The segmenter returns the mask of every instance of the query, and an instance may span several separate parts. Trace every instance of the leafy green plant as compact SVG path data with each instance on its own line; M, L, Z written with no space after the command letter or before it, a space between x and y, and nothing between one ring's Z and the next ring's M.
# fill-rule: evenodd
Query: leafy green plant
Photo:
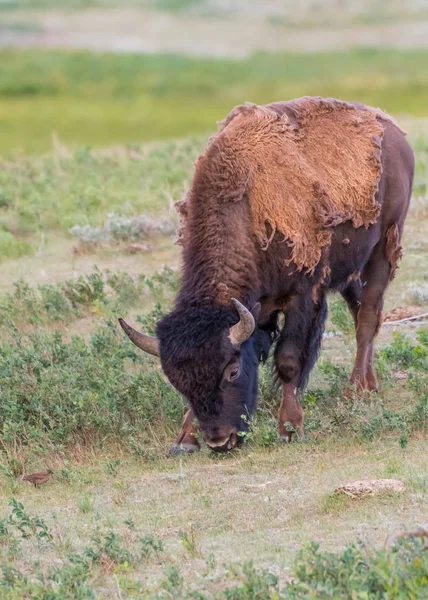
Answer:
M0 350L0 375L2 391L2 411L0 415L0 427L3 432L3 441L7 444L19 439L36 446L51 443L70 444L78 439L96 444L98 435L108 436L112 439L125 440L130 437L141 441L147 428L145 423L157 424L168 428L178 423L182 415L183 406L181 398L168 384L158 370L141 368L147 363L147 357L133 349L128 340L119 331L117 325L109 322L95 332L89 341L77 336L66 344L58 332L51 334L34 334L29 340L16 334L17 344L6 343Z
M195 557L200 555L200 550L198 541L197 536L197 530L200 525L191 523L190 526L189 531L180 530L178 534L184 549L188 552L191 557Z
M410 339L400 332L393 332L393 343L379 351L380 358L385 358L389 363L395 366L405 368L412 368L416 370L428 372L428 357L427 330L421 329L418 334L418 339L420 343L415 345Z
M131 277L128 273L107 271L104 275L95 265L93 272L73 280L68 280L52 285L40 285L32 287L22 279L14 283L14 291L0 296L0 325L11 331L23 329L29 325L42 326L55 322L69 322L97 308L102 308L106 314L117 314L135 305L144 298L152 298L156 305L155 311L140 319L149 327L153 328L158 317L164 313L164 306L170 303L178 284L178 273L167 267L150 278L142 274L137 278Z
M178 568L173 566L174 567L166 567L164 570L166 577L161 584L161 588L167 593L167 597L174 598L181 598L187 594L183 594L184 580ZM163 597L162 591L159 595L159 599Z
M83 514L87 514L91 512L93 508L93 504L89 495L90 494L84 494L79 498L77 502L77 506L79 510L79 512Z
M116 476L119 470L120 465L121 463L120 459L113 459L108 463L107 464L105 470L110 475Z
M10 259L18 258L25 255L30 253L32 249L30 244L24 241L16 239L9 231L4 231L0 229L0 261L1 261L7 258Z
M153 554L159 557L159 553L164 551L164 546L162 540L154 538L154 536L146 536L140 539L141 545L141 555L144 560L148 560Z
M322 549L318 543L310 543L298 552L292 568L285 581L267 569L258 569L254 561L232 564L215 577L216 586L225 591L212 590L207 596L204 591L197 589L209 581L216 566L216 557L210 553L206 562L207 567L195 587L194 578L185 578L177 566L166 564L164 568L164 580L143 588L136 581L124 576L134 568L138 561L147 559L145 552L141 554L124 546L120 536L110 531L102 536L98 534L93 537L92 544L81 553L69 553L61 565L49 568L45 573L40 572L38 563L34 567L36 578L19 571L14 565L4 561L0 566L0 594L2 598L13 600L24 597L46 600L90 600L96 597L104 597L99 581L96 576L97 569L104 569L105 577L103 587L113 578L120 581L124 589L137 591L138 597L162 600L169 598L180 600L212 598L216 600L301 600L340 598L347 600L374 598L381 600L404 600L408 598L425 598L428 591L428 553L424 550L427 533L421 528L412 532L405 532L389 547L379 550L372 549L360 544L350 544L341 552L330 552ZM159 543L155 541L155 552L159 552ZM151 541L147 547L153 549Z
M12 510L9 520L10 524L20 531L23 538L29 538L33 537L40 541L52 541L53 536L45 522L39 517L30 517L26 512L23 504L14 499L9 502Z
M335 597L354 598L373 597L388 600L423 596L424 590L428 591L428 560L422 549L423 545L420 541L411 539L397 542L393 549L388 551L370 552L362 547L350 545L341 554L321 551L319 544L313 543L298 554L294 569L297 581L290 586L289 598L310 598L315 593L319 599Z

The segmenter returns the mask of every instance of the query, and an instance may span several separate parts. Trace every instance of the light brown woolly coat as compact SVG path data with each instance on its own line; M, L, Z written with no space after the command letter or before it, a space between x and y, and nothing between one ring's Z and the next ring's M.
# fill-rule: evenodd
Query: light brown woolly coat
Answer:
M376 196L381 175L381 152L383 133L382 121L392 121L391 117L377 109L330 99L305 97L293 101L264 106L246 105L235 107L220 125L219 131L210 140L206 151L196 162L196 172L204 177L216 201L239 201L246 193L250 205L254 234L263 248L267 248L276 232L280 232L292 250L292 259L298 268L312 272L320 260L322 248L331 244L332 228L350 219L355 227L368 226L376 221L380 211ZM177 203L177 209L185 218L198 198L191 188L185 201ZM209 160L214 148L220 160ZM186 239L184 218L184 230L181 237Z

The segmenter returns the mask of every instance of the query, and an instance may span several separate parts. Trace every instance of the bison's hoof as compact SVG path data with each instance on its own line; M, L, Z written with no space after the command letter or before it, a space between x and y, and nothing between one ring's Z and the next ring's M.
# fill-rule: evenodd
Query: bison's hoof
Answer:
M303 428L296 428L294 432L288 431L281 434L280 433L280 438L281 442L287 443L291 443L294 434L296 435L297 439L298 442L302 442L305 441L305 436Z
M303 428L298 428L296 429L296 433L298 441L299 442L304 442L306 438L305 439L305 434Z
M182 454L190 454L200 450L200 446L197 444L182 443L180 444L174 443L169 450L169 454L173 456L179 455Z

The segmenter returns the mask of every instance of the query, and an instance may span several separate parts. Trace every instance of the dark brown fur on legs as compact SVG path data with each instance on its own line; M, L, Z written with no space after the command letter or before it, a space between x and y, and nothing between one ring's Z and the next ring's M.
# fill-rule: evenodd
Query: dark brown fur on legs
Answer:
M283 384L282 395L282 400L279 412L278 432L281 440L287 442L291 442L293 431L289 431L285 424L289 422L300 440L304 440L304 428L303 430L304 413L297 397L297 387L291 383L287 384Z
M360 309L362 296L362 284L360 278L349 282L346 288L342 291L342 295L346 302L353 318L356 332L358 327L358 314ZM359 389L365 389L371 391L375 391L377 388L377 381L373 366L373 358L374 346L373 342L368 347L366 359L362 374L358 383ZM351 394L349 388L345 393L347 395Z
M309 374L318 356L327 312L325 293L320 293L316 303L311 296L297 297L288 305L283 328L281 332L275 352L275 363L278 376L283 385L282 394L282 401L279 411L278 433L283 441L290 442L292 437L292 432L288 431L286 424L290 422L300 441L304 439L304 432L303 425L304 413L298 399L298 392L306 385Z
M186 413L184 417L180 433L176 441L170 449L169 453L173 455L184 453L191 453L200 450L200 446L195 436L200 429L194 424L196 418L192 410L190 408Z
M373 353L374 339L381 325L384 296L388 283L393 278L397 263L401 250L400 245L401 230L397 224L393 224L388 229L384 238L375 248L362 274L362 283L361 304L358 311L356 332L357 342L357 353L354 368L351 375L351 382L357 390L371 390L376 389L376 380L372 364L373 360Z
M276 353L275 359L278 376L283 383L282 390L282 400L279 412L278 430L281 440L290 442L293 434L287 428L286 423L290 423L300 438L303 437L303 411L297 397L297 392L300 376L300 353L298 348L289 341L284 340Z

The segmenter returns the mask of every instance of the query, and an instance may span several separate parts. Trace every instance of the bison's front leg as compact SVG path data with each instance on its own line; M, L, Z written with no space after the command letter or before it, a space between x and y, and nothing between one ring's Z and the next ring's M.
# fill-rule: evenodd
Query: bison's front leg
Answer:
M276 365L278 374L283 383L282 390L282 400L279 412L278 432L282 441L290 442L292 437L292 432L287 429L286 423L290 423L300 440L304 439L304 432L303 427L304 413L297 397L297 388L300 377L300 370L299 361L297 355L297 349L289 344L283 344L276 356Z
M194 424L195 420L195 416L191 408L186 413L184 417L180 433L176 441L172 446L169 451L170 454L175 455L182 453L192 453L201 449L196 437L199 428Z
M324 292L318 290L316 302L311 294L296 296L290 304L286 313L283 327L275 351L275 362L278 375L283 385L282 400L279 412L279 422L278 429L281 440L291 442L292 432L288 431L285 423L290 423L300 440L304 439L303 421L304 414L298 399L298 391L304 388L318 355L321 343L327 311L326 301Z

